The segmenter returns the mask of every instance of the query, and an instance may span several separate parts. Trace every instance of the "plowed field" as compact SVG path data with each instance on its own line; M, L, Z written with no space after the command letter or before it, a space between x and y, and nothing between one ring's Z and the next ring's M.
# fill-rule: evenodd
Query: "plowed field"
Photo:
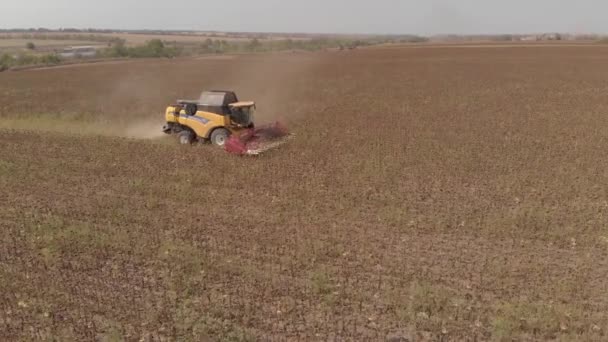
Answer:
M76 67L0 73L0 340L142 340L146 341L347 340L606 340L608 330L608 47L599 46L381 48L339 52L241 56L230 59L147 60ZM173 137L159 137L164 107L175 99L196 97L202 89L233 88L244 99L257 100L260 121L283 117L298 136L288 144L259 158L237 158L211 146L180 146Z

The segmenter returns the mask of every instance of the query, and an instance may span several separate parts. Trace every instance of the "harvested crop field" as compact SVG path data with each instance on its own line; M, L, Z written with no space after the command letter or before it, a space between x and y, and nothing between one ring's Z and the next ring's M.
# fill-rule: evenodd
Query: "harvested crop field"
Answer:
M0 49L4 49L17 48L25 49L27 43L34 43L36 47L55 48L59 47L62 48L71 45L102 45L98 42L95 42L83 40L68 40L70 41L62 40L47 40L25 39L0 39Z
M5 340L164 340L278 341L351 340L606 340L608 332L608 106L608 46L573 47L381 48L336 52L241 56L230 59L174 59L0 73L0 339ZM178 98L195 97L201 89L232 88L243 98L258 100L259 119L267 121L281 116L298 136L290 143L259 158L234 157L210 146L181 147L173 137L158 137L164 106Z

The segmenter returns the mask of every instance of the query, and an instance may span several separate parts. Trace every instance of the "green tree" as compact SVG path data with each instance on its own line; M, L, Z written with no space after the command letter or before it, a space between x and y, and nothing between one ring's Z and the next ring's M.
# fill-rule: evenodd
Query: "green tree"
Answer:
M212 40L209 38L208 38L202 43L201 44L201 52L204 53L208 53L213 52L213 40Z
M37 64L38 63L38 59L35 55L24 53L26 54L21 54L17 57L16 62L16 64L21 66Z
M146 47L151 57L163 57L164 55L165 50L165 46L163 42L159 39L154 39L147 42Z
M257 51L261 49L262 45L260 42L257 38L255 38L251 40L248 45L248 49L251 51Z
M58 64L61 62L61 58L58 55L54 54L46 54L48 55L44 55L39 58L39 62L43 64L51 65Z
M125 45L125 41L121 39L116 39L118 40L113 41L108 53L110 58L111 57L126 57L128 54L128 50Z
M5 53L0 56L0 71L3 71L8 69L15 64L15 59L12 55Z
M26 44L26 48L29 50L35 50L36 48L35 44L33 42L29 42Z

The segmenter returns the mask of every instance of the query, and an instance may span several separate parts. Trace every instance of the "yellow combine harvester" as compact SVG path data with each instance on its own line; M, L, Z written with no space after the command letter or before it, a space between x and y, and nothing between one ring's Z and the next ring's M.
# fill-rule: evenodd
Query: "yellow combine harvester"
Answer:
M176 104L168 106L165 113L166 124L163 128L163 132L170 134L178 134L180 144L191 144L197 141L209 141L213 144L224 148L230 153L255 155L280 145L289 134L284 126L277 124L256 128L253 120L256 107L255 103L250 101L243 102L238 100L236 94L232 91L225 91L215 90L203 92L198 100L178 100Z
M223 146L232 133L237 133L248 128L253 128L253 115L255 108L255 102L239 102L234 92L228 91L207 91L202 93L198 100L178 100L177 104L169 106L166 110L165 116L167 124L163 128L164 133L177 133L181 144L190 144L199 139L205 139L218 146Z

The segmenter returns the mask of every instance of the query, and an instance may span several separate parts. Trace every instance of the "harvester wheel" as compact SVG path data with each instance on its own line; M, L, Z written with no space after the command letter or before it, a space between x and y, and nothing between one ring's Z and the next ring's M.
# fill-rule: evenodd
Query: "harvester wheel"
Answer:
M187 130L183 130L185 131L180 132L178 138L179 136L179 140L180 144L187 145L189 145L193 143L194 139L194 135L191 131Z
M219 128L214 130L211 134L210 139L211 143L215 145L220 147L224 146L230 135L230 133L227 129L221 128Z
M197 113L198 107L197 105L192 103L188 103L185 107L185 111L186 115L191 116L195 115Z

